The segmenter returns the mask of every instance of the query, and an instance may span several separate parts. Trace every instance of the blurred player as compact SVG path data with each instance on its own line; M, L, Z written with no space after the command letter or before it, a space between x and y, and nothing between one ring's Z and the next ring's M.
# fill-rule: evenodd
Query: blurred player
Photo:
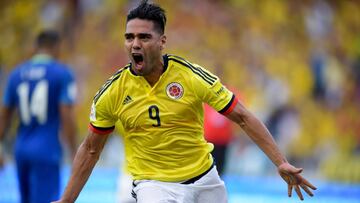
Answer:
M303 171L289 164L279 150L265 126L237 100L233 93L223 86L218 78L200 66L174 55L162 54L166 41L164 30L166 19L164 10L155 4L151 4L144 0L127 15L125 38L125 45L131 62L111 77L98 92L94 98L90 116L89 134L83 142L76 155L71 176L60 202L74 202L78 196L90 175L99 157L109 135L113 131L116 122L120 121L123 125L126 132L124 137L125 155L129 171L133 179L133 195L139 203L181 202L186 203L223 203L228 201L224 183L219 176L210 153L214 147L206 142L203 135L203 106L204 102L239 125L266 154L272 161L278 169L279 173L288 184L289 196L293 186L302 200L301 186L309 195L313 195L309 188L316 189L299 174Z
M62 158L62 149L59 134L60 125L61 126L63 137L67 143L72 157L74 156L76 147L75 136L75 124L73 108L75 93L75 87L74 78L68 66L65 65L56 60L60 50L60 38L57 32L53 31L44 31L39 34L36 41L36 53L31 59L21 64L10 73L4 93L3 101L0 114L0 138L3 138L7 127L11 125L11 118L15 111L20 118L15 145L15 156L20 194L21 202L24 203L34 202L39 203L47 203L59 198L60 180L60 165Z

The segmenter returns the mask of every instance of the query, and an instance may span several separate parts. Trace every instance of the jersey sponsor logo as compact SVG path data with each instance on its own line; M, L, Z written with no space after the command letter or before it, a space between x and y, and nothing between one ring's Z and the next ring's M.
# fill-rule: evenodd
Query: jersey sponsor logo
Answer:
M129 103L133 101L131 97L128 95L127 95L125 99L124 99L122 104L124 105Z
M223 92L224 92L224 87L222 86L217 92L216 90L216 94L219 95Z
M167 96L173 99L180 99L183 95L184 94L184 90L181 84L180 84L176 82L171 82L173 83L168 84L166 88L166 90Z

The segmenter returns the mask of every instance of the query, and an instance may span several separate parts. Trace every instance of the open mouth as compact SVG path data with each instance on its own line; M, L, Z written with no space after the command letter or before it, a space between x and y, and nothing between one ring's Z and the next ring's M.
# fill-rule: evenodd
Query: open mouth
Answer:
M137 65L141 65L143 62L143 56L141 54L133 53L132 56L134 60Z

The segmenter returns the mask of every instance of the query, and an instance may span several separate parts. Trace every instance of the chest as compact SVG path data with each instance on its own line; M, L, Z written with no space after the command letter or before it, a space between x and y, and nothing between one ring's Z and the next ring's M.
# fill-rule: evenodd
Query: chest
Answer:
M188 122L195 118L202 109L202 103L197 98L190 86L186 81L172 80L160 83L153 87L149 87L146 83L141 82L126 86L119 100L116 116L123 124L125 128L140 128L142 129L150 127L165 127L174 124L184 122Z

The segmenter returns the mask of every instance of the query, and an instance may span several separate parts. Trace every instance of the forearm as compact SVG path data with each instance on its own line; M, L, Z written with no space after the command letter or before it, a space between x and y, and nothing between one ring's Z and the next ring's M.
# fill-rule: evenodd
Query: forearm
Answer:
M3 140L5 139L5 135L8 128L11 124L12 116L13 112L13 108L9 108L2 106L0 110L0 156L2 156L3 152Z
M270 159L277 167L281 164L287 161L280 151L272 136L263 123L255 117L253 116L248 116L240 125L242 128L247 134L261 149Z
M7 108L3 106L0 110L0 143L4 140L5 136L5 134L7 130L11 123L12 115L12 113L13 109L9 108Z
M72 160L75 156L77 144L76 139L77 132L76 129L75 115L74 111L73 106L69 105L62 105L60 109L61 113L62 131L62 136L67 145L71 155Z
M72 160L75 157L77 145L76 138L77 132L76 130L75 121L71 121L66 127L64 125L63 132L63 136L66 142L69 149ZM71 120L73 120L72 118Z
M296 168L287 162L286 158L283 156L269 131L262 122L258 119L250 112L240 103L238 103L233 110L226 116L230 119L238 124L247 134L264 152L271 160L277 167L279 173L282 178L287 182L288 186L288 194L290 198L292 189L294 187L296 191L301 200L304 200L300 190L300 187L306 191L310 196L313 196L312 192L307 188L309 187L315 190L316 188L310 183L300 175L302 168Z
M62 198L63 201L68 202L74 202L78 196L88 179L92 171L98 160L104 145L107 137L105 137L100 139L93 135L95 134L90 134L80 146L76 154L73 162L72 173Z
M79 149L75 156L73 163L72 171L71 176L67 185L64 193L62 198L64 201L74 203L77 198L80 192L84 186L88 179L99 157L94 154L90 153L88 149L86 149L87 147L83 144L81 145L80 145Z
M234 109L227 117L238 124L246 133L261 149L277 167L282 163L287 162L285 157L282 154L276 144L272 136L263 123L258 119L239 102Z

